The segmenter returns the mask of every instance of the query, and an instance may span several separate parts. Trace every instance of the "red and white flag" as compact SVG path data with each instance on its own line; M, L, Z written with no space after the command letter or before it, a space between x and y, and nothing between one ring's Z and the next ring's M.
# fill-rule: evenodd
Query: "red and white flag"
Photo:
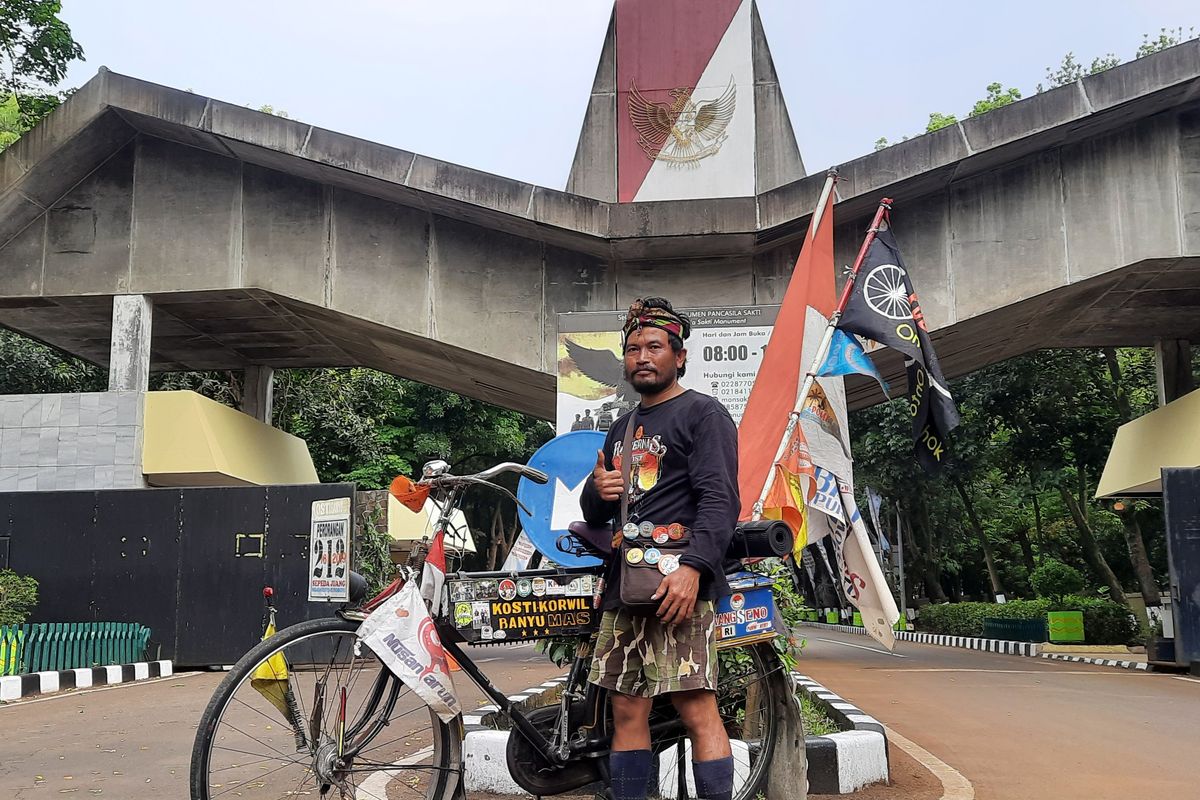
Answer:
M425 600L433 615L438 617L443 611L445 578L446 574L446 562L444 541L445 535L444 528L439 528L434 535L428 552L425 558L421 582L421 596Z

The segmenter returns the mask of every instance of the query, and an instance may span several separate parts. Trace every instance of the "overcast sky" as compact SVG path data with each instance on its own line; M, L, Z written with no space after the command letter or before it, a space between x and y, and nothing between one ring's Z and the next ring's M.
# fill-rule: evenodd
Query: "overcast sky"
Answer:
M239 104L273 106L304 122L555 189L565 184L613 0L237 0L64 0L63 15L87 55L69 71L67 86L81 86L103 65L117 72ZM1145 33L1200 24L1197 0L1050 0L991 3L952 2L862 3L759 0L758 5L806 167L813 173L870 152L876 139L920 133L932 111L965 115L991 82L999 81L1030 94L1069 50L1083 63L1110 52L1131 60Z

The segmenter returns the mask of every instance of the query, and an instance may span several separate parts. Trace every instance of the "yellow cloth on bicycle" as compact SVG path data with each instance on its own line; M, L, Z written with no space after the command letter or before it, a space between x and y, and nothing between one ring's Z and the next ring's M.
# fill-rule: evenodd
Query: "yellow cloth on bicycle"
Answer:
M287 662L281 650L273 655L255 669L251 678L251 686L281 712L285 721L290 722L290 714L287 696L289 688ZM263 636L263 642L275 635L276 631L273 619L268 625Z

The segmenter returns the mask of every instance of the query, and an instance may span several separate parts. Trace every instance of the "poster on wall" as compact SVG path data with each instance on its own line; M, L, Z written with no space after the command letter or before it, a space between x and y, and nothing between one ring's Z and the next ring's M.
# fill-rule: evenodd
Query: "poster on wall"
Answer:
M312 506L309 551L310 557L308 598L309 602L345 602L349 601L350 541L351 506L349 497L313 501Z
M625 311L568 313L558 315L556 432L560 434L576 430L607 431L618 417L638 402L638 395L625 381L620 330L625 318ZM727 408L735 421L739 423L780 306L773 306L737 306L683 309L692 322L692 332L685 344L688 352L686 375L680 380L682 386L713 396Z

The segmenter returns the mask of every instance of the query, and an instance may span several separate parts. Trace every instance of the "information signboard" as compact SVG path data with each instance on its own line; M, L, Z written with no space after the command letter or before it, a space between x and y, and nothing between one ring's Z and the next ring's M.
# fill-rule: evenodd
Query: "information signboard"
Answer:
M350 529L351 509L350 498L343 497L327 500L320 500L312 502L308 601L313 602L347 602L349 598L350 544Z
M621 331L626 312L572 312L558 315L558 364L557 433L575 430L597 430L605 433L616 418L634 405L639 397L624 380ZM765 306L736 306L683 309L692 322L692 333L686 343L688 354L686 373L680 385L715 397L727 408L735 421L739 423L780 306Z

